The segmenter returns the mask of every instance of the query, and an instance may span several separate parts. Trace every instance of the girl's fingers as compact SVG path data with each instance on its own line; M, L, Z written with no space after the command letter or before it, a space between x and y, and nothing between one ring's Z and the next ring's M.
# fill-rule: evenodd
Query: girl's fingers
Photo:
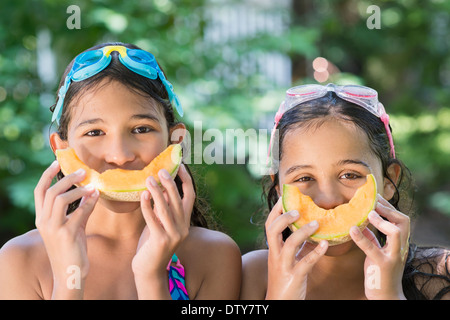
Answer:
M371 240L364 235L358 227L354 226L350 228L350 235L353 240L355 243L367 256L368 257L374 261L380 261L377 259L381 258L382 253L381 252L379 247Z
M369 219L370 223L387 236L387 241L389 248L393 252L399 252L401 248L401 229L394 224L381 218L375 211L369 212Z
M90 196L94 193L97 192L92 185L88 185L84 187L79 187L69 191L60 194L55 197L53 207L53 212L62 212L64 215L53 214L55 220L61 219L60 223L63 222L68 208L69 204L81 198Z
M319 260L326 252L328 248L328 243L326 240L322 240L316 247L315 249L310 252L304 257L301 260L295 267L296 271L296 273L299 273L303 275L307 275L312 269Z
M274 222L276 218L283 214L282 203L282 198L280 197L277 202L272 209L268 216L266 220L265 226L266 230L267 230L270 225Z
M377 212L379 214L388 220L393 223L399 224L403 224L408 223L409 225L409 217L395 209L389 202L382 197L383 196L378 195L378 201L375 209Z
M141 198L141 207L144 219L149 229L153 232L154 232L158 233L162 231L162 227L152 207L151 202L151 196L150 191L146 190L142 193Z
M78 208L71 214L71 218L68 220L72 223L77 226L82 226L85 228L89 217L93 210L96 204L99 197L99 191L94 189L90 190L88 189L89 192L93 192L83 196L83 197ZM81 189L80 187L76 189Z
M266 233L269 250L272 250L278 257L281 252L283 245L282 233L287 227L298 219L298 211L292 211L279 215L276 205L272 210L271 214L278 215L274 221L270 224L266 226Z
M168 205L164 196L163 192L158 184L154 178L151 175L146 181L146 185L148 190L151 194L154 204L153 211L167 232L171 232L175 231L174 228L173 218L168 207Z
M381 248L381 246L378 240L375 235L369 228L365 228L362 232L362 234L376 246L376 247Z
M395 209L389 201L384 198L384 197L379 194L377 194L377 203L380 203L385 206L395 210Z
M394 208L391 204L381 197L379 197L380 201L378 202L375 211L381 216L385 218L400 228L402 232L402 241L404 242L409 239L410 227L410 218L406 215L399 211Z
M165 190L165 194L167 195L167 199L169 206L172 210L173 215L173 219L178 223L185 223L185 212L181 198L175 181L165 169L158 171L158 175L160 178L161 183Z
M164 169L159 171L158 173L164 192L158 185L153 177L149 177L146 181L147 188L151 195L154 203L152 208L149 202L144 201L142 209L148 212L146 221L150 228L151 226L156 227L155 222L159 225L161 230L164 229L166 233L183 238L187 234L190 223L190 219L195 198L195 193L193 190L192 180L182 164L178 174L182 182L183 194L183 198L181 198L176 182L171 177L169 173ZM147 192L142 194L147 197Z
M60 169L59 163L55 160L43 173L39 181L34 190L34 194L36 211L36 214L40 219L44 211L41 210L43 207L46 191L50 188L53 178L56 176Z
M43 217L48 219L53 217L54 214L58 214L58 219L62 221L66 214L66 211L58 211L58 213L53 209L55 205L59 204L58 209L61 209L61 204L65 203L69 204L71 202L66 202L71 199L75 200L82 197L85 194L79 195L77 194L78 198L73 199L72 197L65 195L66 191L76 184L80 182L84 179L86 172L81 169L65 177L46 190L43 205L43 211L44 209ZM82 188L77 188L78 192L83 191L87 191ZM69 200L63 201L68 198ZM91 192L94 190L90 190Z
M305 225L291 234L285 242L283 246L283 250L281 259L286 263L293 265L296 261L296 257L301 245L317 230L319 226L316 220L312 222ZM302 260L310 254L308 253ZM298 217L298 213L296 216Z
M410 217L397 210L385 199L378 194L378 200L376 208L376 212L380 216L385 218L398 229L392 228L393 232L385 235L390 236L387 241L394 245L391 249L394 250L400 250L400 254L403 260L407 259L406 258L409 244L410 230ZM377 220L374 215L375 220Z

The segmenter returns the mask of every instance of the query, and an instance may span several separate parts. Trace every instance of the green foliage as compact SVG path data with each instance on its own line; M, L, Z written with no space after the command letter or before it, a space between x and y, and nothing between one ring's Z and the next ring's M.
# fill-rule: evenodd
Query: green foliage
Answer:
M280 35L267 32L214 44L205 42L205 28L212 19L206 1L168 0L140 1L86 1L27 0L23 1L3 0L0 14L0 242L33 227L34 216L33 190L42 173L54 157L47 143L51 114L48 108L53 104L59 77L76 54L95 44L107 41L119 41L133 43L155 54L181 98L186 114L183 120L192 128L194 121L203 120L204 130L208 128L260 128L262 122L272 119L286 88L277 87L257 71L251 74L239 73L242 57L274 52L289 55L295 66L302 65L301 72L294 70L294 84L312 81L311 62L317 56L324 56L340 70L332 76L335 81L356 81L376 88L391 117L398 154L412 171L420 192L418 199L420 211L430 206L449 215L450 187L450 59L449 55L450 1L378 1L381 11L381 29L369 30L366 25L368 1L307 1L302 10L288 10L278 7L260 10L280 10L292 23ZM244 165L195 165L200 186L227 232L239 243L244 251L252 248L262 229L249 221L252 216L262 217L261 183ZM56 58L56 79L49 68L38 73L38 49L43 51L42 34L51 35L50 46ZM81 10L81 30L66 28L67 6L77 4ZM226 2L213 1L215 10L231 4ZM49 76L49 80L43 80L42 74Z

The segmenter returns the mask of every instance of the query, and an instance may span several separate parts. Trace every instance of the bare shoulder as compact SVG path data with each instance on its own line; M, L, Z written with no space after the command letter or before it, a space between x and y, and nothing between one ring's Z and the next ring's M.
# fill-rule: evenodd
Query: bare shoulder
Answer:
M246 300L252 299L258 300L264 300L267 288L267 276L268 272L267 265L268 254L268 250L264 249L261 250L257 250L246 253L242 258L242 278L241 295L241 299Z
M190 256L196 257L196 260L206 262L205 258L207 261L206 265L219 267L225 264L234 263L238 262L240 269L241 260L241 256L239 247L233 239L224 233L218 231L197 227L191 227L191 229L188 237L183 245L183 249L189 252Z
M196 248L201 250L201 252L219 256L222 250L226 250L230 252L230 253L234 252L240 254L239 248L234 240L223 232L208 229L200 227L191 227L188 238L186 240L186 245L192 249Z
M43 250L45 251L45 247L41 237L38 231L35 229L16 237L6 242L0 250L0 261L2 264L7 261L23 262L27 262L37 255Z
M0 286L2 289L0 292L0 299L26 299L39 298L40 285L39 284L39 276L43 270L49 269L49 265L44 244L37 230L33 230L16 237L4 244L0 251Z
M232 245L236 245L236 244L232 238L226 234L220 231L213 230L201 227L197 227L193 226L192 228L191 226L189 233L189 237L194 241L200 241L213 242L214 244L221 243Z
M194 299L228 299L232 300L238 298L241 278L241 254L238 246L233 239L224 233L199 227L191 227L189 235L180 248L178 257L185 266L187 286L190 286L190 295Z
M256 271L261 272L267 274L267 268L268 250L266 249L259 249L261 250L257 250L251 251L242 256L242 260L243 266L243 270L251 273Z

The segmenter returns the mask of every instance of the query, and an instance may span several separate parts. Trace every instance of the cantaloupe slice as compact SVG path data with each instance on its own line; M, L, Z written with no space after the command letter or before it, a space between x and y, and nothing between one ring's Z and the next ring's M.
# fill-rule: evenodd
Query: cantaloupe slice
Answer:
M84 186L90 183L100 192L100 196L105 199L121 201L140 201L140 195L146 188L145 181L149 176L153 176L158 183L160 182L158 175L159 170L166 169L174 179L177 174L182 158L182 149L180 144L173 144L169 146L160 154L149 163L146 167L141 170L110 169L100 173L90 168L79 159L73 148L60 149L56 150L56 156L61 168L62 173L67 176L81 168L86 171L86 178L77 186Z
M319 224L318 230L308 239L312 242L316 243L323 239L328 240L329 245L337 245L351 240L349 233L351 226L358 226L362 231L368 224L368 215L374 208L376 204L377 188L375 179L373 175L369 174L364 185L357 189L353 197L349 203L342 204L332 209L326 210L317 206L310 197L303 194L296 186L287 184L283 185L282 203L284 213L295 209L299 212L300 218L289 227L294 231L315 219Z

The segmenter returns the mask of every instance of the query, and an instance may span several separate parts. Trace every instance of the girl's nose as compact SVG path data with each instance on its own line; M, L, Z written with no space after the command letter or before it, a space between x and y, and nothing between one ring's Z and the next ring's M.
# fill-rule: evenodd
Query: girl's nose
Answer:
M125 138L117 138L113 139L107 144L106 148L105 157L105 161L111 164L113 164L119 167L123 166L127 163L132 162L135 158L135 153L132 149L131 143L127 142Z
M319 186L315 191L313 195L310 195L315 204L320 207L327 210L332 209L344 203L348 202L348 200L340 190L338 186L332 183L327 183Z

